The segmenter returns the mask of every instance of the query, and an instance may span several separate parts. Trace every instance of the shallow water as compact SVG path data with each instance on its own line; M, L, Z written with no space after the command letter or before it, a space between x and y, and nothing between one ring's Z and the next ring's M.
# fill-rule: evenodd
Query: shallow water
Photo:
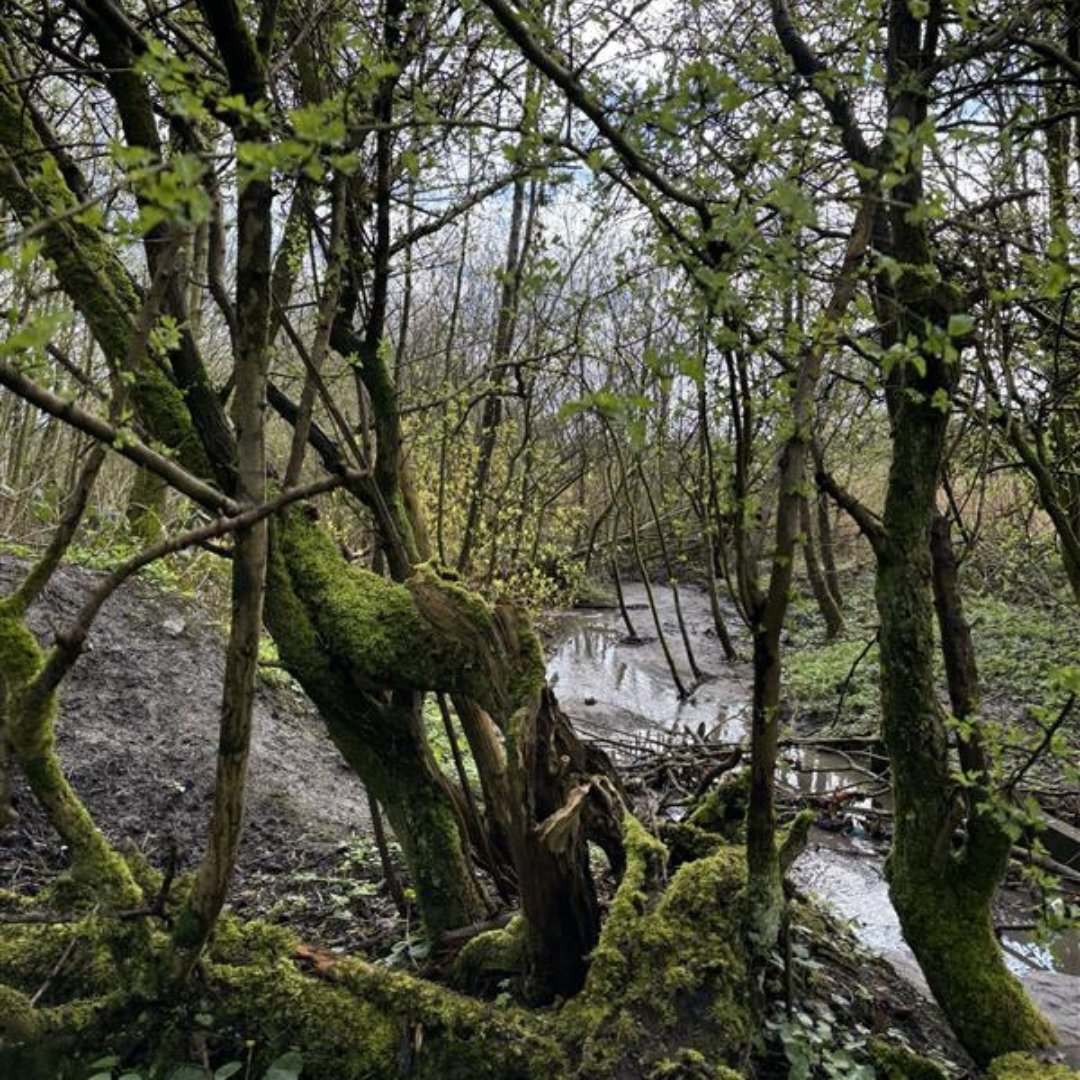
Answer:
M594 732L640 742L658 741L684 728L714 732L719 741L737 741L745 735L744 714L748 704L749 664L728 664L713 633L708 597L702 590L684 587L680 591L682 607L697 665L711 677L693 690L687 700L680 700L660 645L643 586L627 585L625 593L635 631L645 641L637 644L627 642L627 631L618 610L572 611L559 615L554 634L555 644L548 661L548 676L563 707L587 734ZM670 589L653 587L660 621L685 687L695 687L678 628Z
M658 641L642 585L629 585L625 593L637 634L655 639L645 644L627 644L625 627L618 610L574 611L559 615L547 668L558 698L584 735L617 748L633 749L664 742L687 728L720 742L744 741L752 674L748 663L726 663L714 633L707 595L701 590L683 586L680 597L697 663L713 677L696 688L688 700L680 702ZM885 953L906 969L914 965L889 898L882 870L886 847L872 838L878 810L886 817L891 806L888 794L874 778L883 763L858 752L842 754L803 745L783 750L779 781L806 795L836 796L856 787L861 793L843 806L847 831L812 830L811 841L791 872L796 884L826 900L869 948ZM1080 981L1060 974L1080 975L1080 934L1070 932L1040 943L1025 933L1008 933L1002 941L1008 965L1025 979L1048 986L1080 1026ZM660 620L686 685L692 682L678 629L670 589L654 587ZM1023 898L1005 891L1001 902L1006 911L1016 910ZM733 613L729 615L729 630L738 629ZM737 642L744 657L748 652L746 641Z

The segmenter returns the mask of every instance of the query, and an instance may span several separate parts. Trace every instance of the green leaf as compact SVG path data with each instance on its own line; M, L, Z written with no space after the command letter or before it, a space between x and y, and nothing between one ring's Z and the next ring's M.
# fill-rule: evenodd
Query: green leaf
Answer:
M262 1080L294 1080L301 1075L303 1067L303 1057L298 1051L290 1051L277 1059L269 1066Z
M177 1067L170 1072L168 1076L168 1080L206 1080L206 1071L197 1066L186 1064Z
M939 387L934 392L931 398L930 403L931 407L947 414L950 410L951 406L951 400L944 388Z
M974 317L968 314L952 314L949 319L947 329L948 335L952 338L964 337L971 333L975 325L975 321Z

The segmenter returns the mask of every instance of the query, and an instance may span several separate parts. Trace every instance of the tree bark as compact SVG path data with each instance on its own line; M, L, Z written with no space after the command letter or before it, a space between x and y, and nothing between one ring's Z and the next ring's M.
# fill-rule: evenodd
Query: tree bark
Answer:
M829 588L818 557L818 548L815 543L809 500L804 497L800 510L800 525L802 536L803 555L809 581L820 613L824 621L826 630L825 639L830 642L841 633L844 625L842 614Z

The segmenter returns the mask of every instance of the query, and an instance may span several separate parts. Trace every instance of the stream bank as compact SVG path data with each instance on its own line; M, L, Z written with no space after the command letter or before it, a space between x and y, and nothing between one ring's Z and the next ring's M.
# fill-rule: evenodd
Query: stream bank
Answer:
M683 743L699 741L714 746L745 744L752 675L749 662L726 662L713 628L708 598L702 589L681 586L681 604L691 646L700 665L711 677L680 702L659 644L642 584L628 584L624 591L636 632L645 642L630 643L618 609L575 610L557 615L549 639L549 675L561 703L581 732L624 760ZM887 958L897 971L928 997L927 986L902 936L884 877L889 803L886 781L873 779L884 762L868 749L838 752L800 742L784 748L781 783L792 792L820 803L819 823L790 875L797 886L824 899L867 947ZM1023 930L1002 933L1006 961L1057 1028L1074 1065L1080 1065L1080 934L1072 930L1042 943ZM659 618L685 681L692 682L680 639L671 589L653 586ZM1019 889L1003 889L997 906L999 924L1016 925L1030 920L1031 902ZM745 634L735 637L742 658L750 656ZM738 627L734 612L727 611L729 631Z

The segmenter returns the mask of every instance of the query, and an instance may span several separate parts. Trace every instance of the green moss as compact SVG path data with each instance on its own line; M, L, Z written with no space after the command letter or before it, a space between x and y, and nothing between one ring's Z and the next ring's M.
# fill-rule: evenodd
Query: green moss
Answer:
M1055 1033L1031 1002L1020 983L1005 966L993 928L987 887L964 870L965 862L950 862L948 875L939 872L926 860L918 862L910 852L903 866L897 864L895 847L890 864L890 892L906 936L936 997L961 1042L978 1063L985 1065L993 1058L1011 1051L1039 1049L1056 1043Z
M648 1080L742 1080L740 1074L723 1065L713 1066L699 1051L685 1050L678 1053L673 1059L663 1061L648 1074Z
M54 749L57 692L41 693L33 691L32 682L44 665L46 655L25 623L20 606L12 600L0 603L0 723L17 756L35 797L46 812L52 825L73 850L72 878L93 893L95 901L129 906L140 902L141 894L126 865L100 834L86 808L68 782Z
M565 1059L541 1018L507 1006L495 1008L427 982L355 959L340 960L317 978L301 973L290 960L297 942L287 931L261 923L242 924L227 918L220 923L210 949L209 984L221 1001L217 1011L234 1023L245 1038L255 1038L268 1056L291 1045L303 1048L306 1078L333 1080L411 1076L434 1079L459 1077L480 1080L526 1080L568 1075Z
M572 1075L565 1056L545 1016L502 1004L494 1007L401 974L385 971L360 961L350 960L341 964L339 980L359 997L393 1016L406 1017L423 1029L425 1053L417 1063L417 1075L433 1079L462 1077L483 1080L521 1080Z
M1077 1080L1080 1076L1080 1072L1062 1064L1042 1062L1028 1055L1020 1053L1013 1053L997 1058L991 1063L988 1074L991 1080Z
M397 1024L341 987L301 974L291 962L281 958L276 963L241 966L210 964L206 974L216 1001L218 1018L235 1026L245 1039L256 1041L262 1056L270 1059L292 1046L303 1047L305 1077L334 1077L346 1080L393 1076L400 1034Z
M117 985L118 973L112 954L103 936L101 920L89 918L78 922L53 924L5 924L0 932L0 983L27 994L35 994L54 971L47 1000L51 1003L72 998L88 998L107 993ZM67 959L61 967L58 962L66 954Z
M19 991L0 983L0 1050L7 1044L21 1043L31 1040L37 1035L39 1028L38 1017L29 997Z
M12 600L0 601L0 691L9 694L29 683L41 668L43 661L43 652L22 618L22 613Z
M659 826L660 835L669 852L669 869L673 871L685 863L713 855L728 843L722 836L714 832L710 832L684 822L664 822Z
M297 508L275 521L265 614L284 664L322 711L335 744L383 806L401 843L429 934L466 924L481 916L480 898L468 871L454 807L424 736L418 694L426 689L461 690L490 710L504 697L493 688L493 671L502 666L494 613L481 599L425 570L407 585L397 584L344 562L331 537ZM399 692L391 702L385 699L387 687Z
M948 1080L948 1074L934 1062L914 1052L901 1044L880 1039L872 1039L869 1045L870 1058L875 1070L875 1074L882 1080Z
M745 884L745 858L740 848L722 848L708 857L682 866L662 893L659 883L667 852L629 815L624 836L627 852L627 870L601 934L582 995L567 1004L559 1018L560 1030L580 1055L580 1076L594 1078L616 1075L620 1062L635 1061L645 1069L657 1067L687 1048L693 1048L713 1066L738 1061L754 1038L751 1020L744 1004L746 971L740 932Z
M477 935L461 950L454 964L453 981L454 986L468 993L477 994L493 988L505 979L519 975L524 971L526 959L526 924L521 916L517 916L505 927Z
M290 1046L302 1047L307 1080L395 1080L403 1074L429 1080L529 1080L570 1075L566 1062L543 1017L503 1006L496 1008L434 985L357 960L340 961L314 975L299 971L294 960L297 940L286 931L258 922L244 924L226 916L219 922L192 1000L175 999L168 1014L175 1019L190 1011L212 1011L219 1031L232 1031L240 1042L251 1040L260 1068ZM131 988L110 960L106 921L89 919L79 923L9 925L0 938L0 1015L19 1028L18 1038L72 1036L88 1028L103 1003L122 1002ZM48 1008L34 1014L34 1028L24 1007L27 995L37 990L66 954L65 965L49 985ZM155 1030L168 1037L138 1006L122 1012L142 1039ZM164 963L169 954L168 937L155 933L145 964ZM45 1068L17 1075L54 1076ZM104 1048L89 1044L83 1048L90 1057Z
M261 963L269 964L284 956L292 955L300 941L288 929L260 920L242 921L226 915L218 920L209 949L209 955L214 962L230 965L257 965Z
M730 842L738 841L743 833L749 798L749 770L743 770L737 773L728 775L720 786L700 799L687 819L689 825L718 834Z
M345 671L353 689L377 693L389 686L413 691L438 690L466 693L492 715L504 721L536 695L544 679L542 645L524 617L509 605L495 608L475 592L443 576L432 565L419 566L406 584L396 583L343 560L331 536L307 518L301 508L285 512L274 528L277 544L271 572L268 617L285 667L306 686L311 671L320 679L330 663Z

